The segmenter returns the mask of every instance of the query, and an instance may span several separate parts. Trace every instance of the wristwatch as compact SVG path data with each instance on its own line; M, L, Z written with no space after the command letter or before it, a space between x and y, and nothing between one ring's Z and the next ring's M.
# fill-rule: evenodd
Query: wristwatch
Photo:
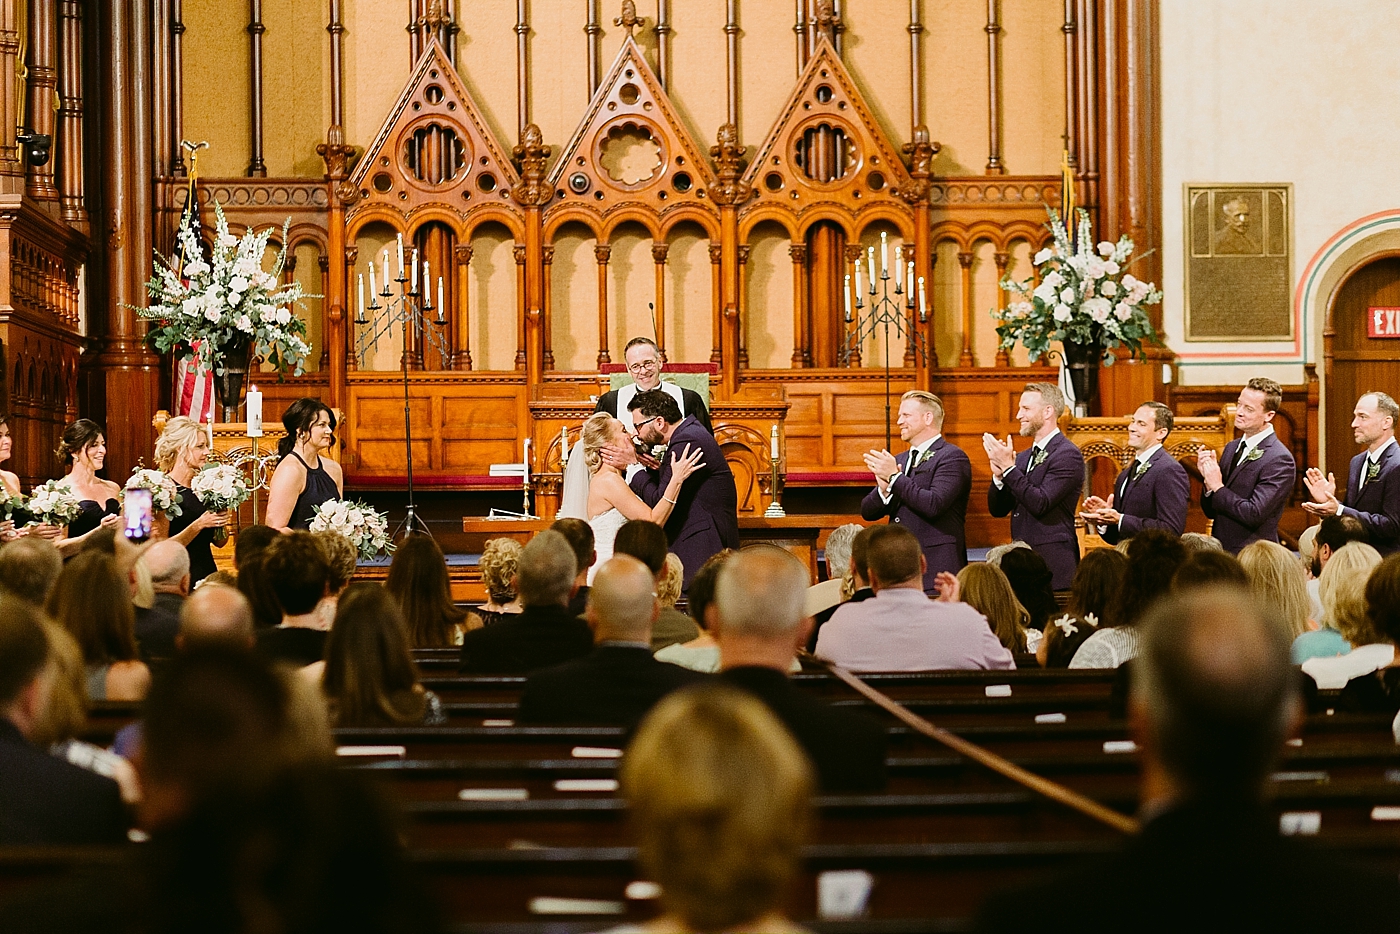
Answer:
M892 486L894 479L901 475L903 471L897 470L890 474L886 481L887 486Z

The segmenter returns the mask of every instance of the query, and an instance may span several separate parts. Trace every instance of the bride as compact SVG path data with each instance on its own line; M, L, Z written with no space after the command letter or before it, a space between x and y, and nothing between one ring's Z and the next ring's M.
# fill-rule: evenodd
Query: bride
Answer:
M686 478L705 465L701 458L704 451L686 445L684 450L672 455L670 480L656 506L650 507L632 490L620 472L603 461L602 450L608 447L621 448L632 443L620 421L607 413L596 413L584 422L581 439L572 452L565 470L560 517L584 518L594 531L597 560L587 577L591 585L595 571L613 555L613 543L619 528L628 520L639 519L664 524L671 513Z

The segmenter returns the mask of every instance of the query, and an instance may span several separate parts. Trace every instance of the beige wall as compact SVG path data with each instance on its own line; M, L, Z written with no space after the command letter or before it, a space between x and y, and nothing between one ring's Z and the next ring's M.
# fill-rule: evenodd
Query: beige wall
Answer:
M313 150L329 120L329 66L324 4L291 0L265 0L265 155L269 175L319 177L325 169ZM1059 0L1017 0L1003 5L1003 162L1015 174L1054 174L1058 169L1063 112L1063 43ZM926 122L943 147L934 168L944 174L981 174L987 160L986 4L980 0L924 3ZM201 169L210 176L245 174L249 155L246 6L211 0L187 0L185 5L186 125L189 136L212 143ZM411 72L406 3L399 0L345 0L345 126L350 144L370 145ZM588 104L584 0L552 0L531 3L531 116L557 154L571 137ZM895 147L909 138L908 5L904 0L864 0L846 5L845 61ZM725 0L687 0L673 5L671 99L682 122L706 151L726 115ZM506 150L517 140L515 0L456 0L458 71ZM739 131L744 142L755 147L766 136L792 89L797 72L792 3L768 0L741 4ZM763 225L755 233L747 276L747 344L752 367L787 367L793 344L793 276L787 236ZM473 240L470 291L472 357L477 368L513 368L516 341L515 268L505 230L485 227ZM598 352L596 265L591 234L567 227L556 244L552 284L554 353L559 369L592 369ZM708 243L697 229L683 227L671 233L666 282L666 337L670 360L693 362L710 359L712 296ZM651 333L646 303L656 298L650 239L641 229L625 228L615 237L610 267L608 344L616 361L628 336ZM939 352L945 365L955 363L962 343L957 257L940 256L930 297L936 311ZM977 363L994 363L995 336L985 312L996 300L995 266L984 243L974 265ZM624 33L612 23L620 4L603 0L602 71L606 75ZM397 367L396 338L374 355L374 367ZM872 339L864 349L864 365L880 365L884 342ZM654 62L655 35L643 28L637 37ZM361 236L361 257L374 255L376 236ZM315 266L304 259L297 275L307 280ZM655 5L641 2L638 12L654 18ZM871 229L864 242L878 242L879 227Z

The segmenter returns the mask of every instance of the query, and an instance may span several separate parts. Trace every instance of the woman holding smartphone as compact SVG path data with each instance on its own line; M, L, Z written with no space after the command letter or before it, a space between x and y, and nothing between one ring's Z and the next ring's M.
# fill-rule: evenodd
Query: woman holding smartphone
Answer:
M90 536L100 528L113 527L120 523L122 489L115 483L95 476L104 466L106 453L105 432L99 424L89 419L78 419L64 431L57 453L70 469L59 485L67 487L79 501L82 512L67 526L66 535L55 542L65 556L76 553ZM40 526L37 534L46 534L44 527Z
M279 443L279 462L271 478L266 516L266 524L283 532L308 529L318 505L343 496L343 477L340 465L324 455L334 443L335 417L329 407L318 399L308 397L297 400L284 412L283 423L286 433Z
M208 511L190 488L194 475L205 466L210 450L207 433L197 421L187 416L177 416L169 419L155 445L155 455L159 469L174 481L181 497L180 514L169 519L169 537L185 546L189 555L192 586L217 570L211 548L226 541L228 513Z

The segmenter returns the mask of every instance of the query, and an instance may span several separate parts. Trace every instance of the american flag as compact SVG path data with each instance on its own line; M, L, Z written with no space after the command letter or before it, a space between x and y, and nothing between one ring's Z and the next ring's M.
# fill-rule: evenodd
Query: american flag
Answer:
M176 415L190 416L201 422L214 423L215 389L212 371L198 366L197 357L178 360L175 369L175 376L173 406ZM197 233L196 242L202 244L202 225L197 194L197 170L194 163L191 168L187 202L188 217L182 217L182 223L190 223ZM195 258L181 255L181 267L186 262ZM182 279L187 286L188 279ZM192 153L192 163L196 154Z

